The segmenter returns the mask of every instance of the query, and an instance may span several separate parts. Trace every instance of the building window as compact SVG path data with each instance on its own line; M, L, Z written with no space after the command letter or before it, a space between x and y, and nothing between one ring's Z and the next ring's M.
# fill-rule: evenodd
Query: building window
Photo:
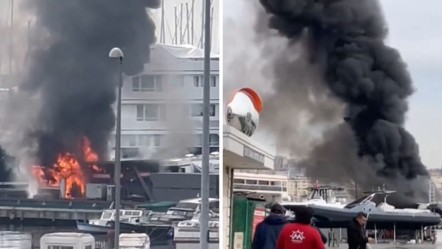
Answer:
M210 134L209 139L209 145L212 146L219 146L219 135L217 134ZM194 137L195 140L194 143L196 147L201 147L202 145L202 134L196 134Z
M233 179L233 182L239 184L244 184L244 180L242 179Z
M145 134L147 135L142 134L144 135L138 135L139 142L139 146L144 147L153 147L151 146L159 147L160 145L160 140L161 136L156 134L154 135Z
M202 81L200 76L195 76L194 75L193 80L194 87L201 87L203 86Z
M269 185L269 181L259 181L259 185Z
M198 135L194 135L194 143L195 147L201 147L202 145L202 135L200 134L196 134Z
M203 116L203 105L201 104L192 104L191 107L191 116L194 117Z
M212 146L219 146L219 135L217 134L210 134L209 141L209 145Z
M246 184L257 185L257 181L255 180L246 180L245 182Z
M203 87L205 82L204 81L204 77L198 76L194 76L193 79L194 77L193 84L194 82L194 87ZM217 85L217 76L212 76L210 77L210 81L209 83L211 87L216 87Z
M137 105L136 107L137 117L137 121L154 121L158 120L159 105L157 104L145 104L143 105Z
M155 87L155 83L154 76L150 75L141 75L141 84L140 91L145 92L150 91L154 91Z
M132 90L135 92L139 92L140 90L140 78L139 76L136 76L132 77Z
M132 90L135 92L144 92L161 91L163 87L162 88L164 81L164 77L160 75L155 76L151 75L143 74L141 75L132 77Z
M136 139L137 139L136 135L122 135L121 138L121 146L124 147L133 147L137 146L137 142Z
M199 117L203 116L203 105L201 104L192 104L191 107L191 116L194 117ZM213 117L216 113L216 106L215 104L211 104L209 108L209 115Z
M210 85L212 87L216 87L217 85L217 77L215 76L211 76Z

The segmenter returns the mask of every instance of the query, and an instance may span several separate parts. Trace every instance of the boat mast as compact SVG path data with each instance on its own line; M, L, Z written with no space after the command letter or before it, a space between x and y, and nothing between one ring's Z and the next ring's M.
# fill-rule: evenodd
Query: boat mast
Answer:
M13 54L13 39L14 21L14 0L11 0L10 5L10 25L9 44L9 76L10 78L13 72L12 66Z

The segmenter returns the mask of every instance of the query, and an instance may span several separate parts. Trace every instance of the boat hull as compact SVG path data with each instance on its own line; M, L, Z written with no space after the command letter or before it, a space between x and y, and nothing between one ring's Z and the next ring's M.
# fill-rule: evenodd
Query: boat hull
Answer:
M437 214L433 213L417 213L395 212L385 212L377 210L364 210L365 211L368 215L367 228L371 229L375 227L379 229L421 229L422 227L438 225L441 221L441 217ZM322 228L335 228L346 227L351 220L355 217L358 212L363 210L356 210L350 209L326 207L310 205L314 212L315 222L315 226ZM297 207L293 206L289 208L295 211Z
M171 238L171 232L173 228L171 225L163 224L133 224L122 222L120 222L120 233L145 233L149 235L150 239L151 245L166 245L170 242ZM115 225L115 221L110 222L112 229Z
M77 220L76 222L77 230L89 233L96 234L105 234L113 230L111 227L102 226L89 224L90 223L79 221Z

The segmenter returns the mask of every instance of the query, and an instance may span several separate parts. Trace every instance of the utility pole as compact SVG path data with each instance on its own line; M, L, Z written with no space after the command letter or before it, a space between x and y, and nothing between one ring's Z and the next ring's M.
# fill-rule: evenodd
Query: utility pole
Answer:
M205 12L205 16L204 21L205 25L203 30L205 35L204 48L204 76L203 99L203 114L202 159L201 182L201 205L200 228L200 249L208 249L209 232L208 228L209 222L209 193L210 189L209 166L209 156L210 152L209 147L209 139L210 135L209 131L210 119L210 63L211 60L210 55L211 48L210 25L210 0L205 0Z

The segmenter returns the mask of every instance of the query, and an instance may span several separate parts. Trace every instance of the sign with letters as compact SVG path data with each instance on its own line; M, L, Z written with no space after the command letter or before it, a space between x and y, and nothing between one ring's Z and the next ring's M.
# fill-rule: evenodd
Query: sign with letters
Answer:
M262 164L264 164L265 160L265 158L264 154L260 153L253 149L249 147L245 146L244 147L244 152L243 150L244 157L246 157L250 159L254 160Z

